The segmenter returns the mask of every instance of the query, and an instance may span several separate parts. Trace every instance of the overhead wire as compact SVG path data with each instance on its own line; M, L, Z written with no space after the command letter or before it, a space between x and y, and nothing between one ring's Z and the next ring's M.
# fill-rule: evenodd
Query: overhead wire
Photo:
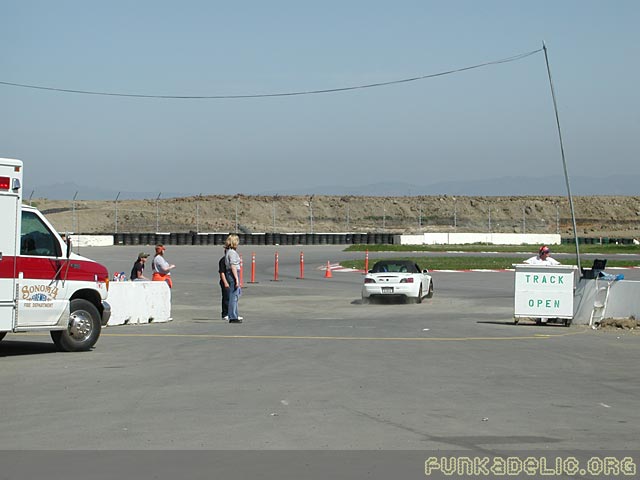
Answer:
M286 92L257 94L217 95L162 95L138 94L70 89L20 83L0 81L0 85L57 92L90 95L158 99L198 99L202 100L211 99L242 99L297 96L334 93L387 86L418 81L462 72L485 67L517 61L541 52L542 48L528 52L522 53L509 57L436 73L395 80L335 88Z

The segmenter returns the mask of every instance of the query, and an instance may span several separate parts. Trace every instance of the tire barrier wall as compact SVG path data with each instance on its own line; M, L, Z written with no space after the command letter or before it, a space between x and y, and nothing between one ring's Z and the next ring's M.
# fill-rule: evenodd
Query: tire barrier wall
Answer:
M171 320L171 290L165 282L149 281L125 281L123 282L110 282L109 288L108 301L111 307L112 313L107 326L159 322L166 322Z
M588 237L584 238L578 237L579 244L583 245L588 244L600 245L603 244L628 245L639 245L638 240L633 238L622 238L600 237ZM575 244L574 238L563 238L562 241L563 244Z
M509 244L574 244L574 238L561 238L554 234L521 234L455 233L429 233L418 235L404 235L396 233L268 233L238 234L242 245L327 245L378 244L411 244L415 245L430 244L450 244L455 245L469 243ZM148 245L223 245L229 233L191 233L175 234L165 233L154 234L144 233L119 233L111 235L71 235L73 246ZM580 245L598 245L602 244L637 245L637 240L629 238L593 237L578 237Z
M268 233L255 233L251 234L243 233L238 234L241 245L340 245L363 244L395 244L400 235L396 233L305 233ZM229 233L175 233L159 234L137 233L118 233L113 235L91 236L96 237L112 239L112 245L153 245L157 244L172 245L223 245ZM76 237L86 237L80 235Z

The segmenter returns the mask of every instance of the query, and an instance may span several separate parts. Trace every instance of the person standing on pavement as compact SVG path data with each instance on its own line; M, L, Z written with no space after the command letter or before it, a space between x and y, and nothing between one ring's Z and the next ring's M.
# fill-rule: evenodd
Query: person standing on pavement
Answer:
M229 303L229 289L230 289L226 274L227 273L226 264L226 254L229 248L227 242L225 242L224 250L224 254L219 260L219 283L221 290L221 316L224 321L228 321L229 319L228 311Z
M240 275L240 257L237 251L239 243L239 236L232 234L227 237L225 245L228 247L225 257L226 276L229 287L229 304L228 309L229 323L242 323L244 317L238 316L238 301L241 294L241 289L239 281Z
M164 257L164 253L166 249L163 244L158 244L155 248L156 253L153 259L152 266L153 272L152 281L165 281L171 289L172 287L171 270L175 268L175 265L168 263Z

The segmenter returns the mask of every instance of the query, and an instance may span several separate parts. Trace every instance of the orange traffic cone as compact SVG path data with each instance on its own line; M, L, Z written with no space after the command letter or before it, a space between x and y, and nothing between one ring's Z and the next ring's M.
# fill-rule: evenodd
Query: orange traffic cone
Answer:
M332 278L332 275L330 266L330 262L328 261L327 260L327 264L325 272L325 278Z

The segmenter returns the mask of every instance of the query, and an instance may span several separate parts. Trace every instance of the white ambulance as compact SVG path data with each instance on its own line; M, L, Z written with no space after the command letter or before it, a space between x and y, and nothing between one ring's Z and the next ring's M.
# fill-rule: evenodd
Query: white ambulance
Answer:
M10 332L36 332L49 331L56 346L62 351L78 351L89 350L98 340L102 328L109 320L111 309L106 301L109 278L107 268L98 263L71 252L70 241L64 241L42 214L35 208L22 204L23 163L19 160L0 158L0 341Z

